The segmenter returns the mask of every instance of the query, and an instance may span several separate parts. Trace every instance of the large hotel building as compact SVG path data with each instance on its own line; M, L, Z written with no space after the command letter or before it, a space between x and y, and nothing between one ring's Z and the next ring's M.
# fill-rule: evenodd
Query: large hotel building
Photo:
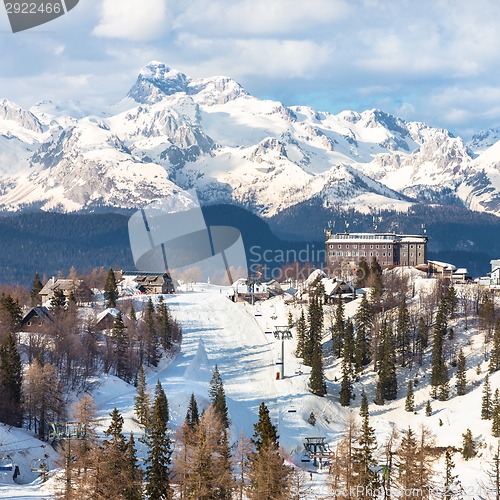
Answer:
M394 266L416 266L426 264L427 236L406 235L391 233L335 233L327 232L326 248L327 262L328 269L334 274L339 271L353 271L358 268L360 260L364 258L369 264L375 256L382 268Z

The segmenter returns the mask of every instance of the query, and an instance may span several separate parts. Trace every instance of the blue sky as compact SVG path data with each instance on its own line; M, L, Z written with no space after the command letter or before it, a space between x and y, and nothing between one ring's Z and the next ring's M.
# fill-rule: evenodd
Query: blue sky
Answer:
M6 12L0 5L0 95L26 107L45 99L58 100L77 99L87 106L94 107L119 101L133 83L140 68L152 60L159 60L194 77L222 75L231 76L257 97L281 100L287 105L310 105L320 110L336 112L346 109L362 110L376 107L406 119L423 121L465 136L480 129L500 125L500 2L494 0L213 0L81 0L78 6L66 15L50 23L28 31L11 34Z

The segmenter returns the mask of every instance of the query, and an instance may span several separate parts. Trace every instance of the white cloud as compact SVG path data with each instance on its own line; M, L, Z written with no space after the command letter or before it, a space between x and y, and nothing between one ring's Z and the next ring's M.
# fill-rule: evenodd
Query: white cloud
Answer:
M167 7L166 0L103 0L101 8L101 18L98 24L93 31L95 35L103 37L116 38L139 41L150 40L157 38L162 35L165 31L167 23Z

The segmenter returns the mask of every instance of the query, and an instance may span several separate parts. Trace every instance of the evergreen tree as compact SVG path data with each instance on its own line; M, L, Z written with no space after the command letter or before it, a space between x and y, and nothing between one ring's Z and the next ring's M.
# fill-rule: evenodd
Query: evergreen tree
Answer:
M65 307L66 303L66 298L62 289L57 289L55 290L54 290L52 298L50 300L50 305L51 309L55 311L59 311L63 309Z
M136 395L134 398L134 411L141 425L147 427L149 422L149 414L150 398L147 386L145 374L142 366L138 370L137 383Z
M36 272L34 277L30 293L31 298L31 302L33 306L39 305L41 303L41 299L39 296L39 292L43 289L43 285L40 279L38 272Z
M161 418L166 427L170 418L168 401L160 380L158 380L155 389L155 410L157 410L157 418Z
M411 379L408 383L408 387L406 399L405 404L405 410L408 412L413 412L414 410L414 397L413 382Z
M461 396L466 394L467 385L466 370L466 362L464 354L462 349L459 350L457 361L457 366L456 385L457 395Z
M500 436L500 393L497 387L494 394L492 408L492 436L499 438Z
M496 371L500 370L500 320L496 320L495 329L493 335L493 344L490 356L489 367L489 372L492 373Z
M288 329L290 330L292 329L294 325L293 324L293 316L291 311L289 311L288 314L287 319Z
M342 355L344 340L345 327L344 306L343 301L339 298L335 311L335 316L334 323L332 329L332 348L334 356L338 358Z
M296 327L297 333L297 341L296 356L299 358L305 358L305 353L307 338L307 325L305 317L304 310L302 310Z
M429 329L423 317L420 317L418 321L417 332L418 330L417 339L417 345L418 361L421 367L422 366L423 360L423 351L427 348L429 339Z
M318 396L325 396L327 392L326 383L324 374L323 361L322 350L321 345L317 343L314 349L312 359L312 364L309 384L312 393Z
M222 380L217 364L214 369L213 375L210 384L210 388L209 392L210 398L215 410L219 416L226 429L229 427L229 423L228 410L226 400L225 392Z
M355 360L356 370L359 371L370 362L371 358L370 350L371 338L371 332L373 325L373 310L372 306L368 300L366 294L364 294L359 307L354 317L355 321L356 338L355 343Z
M396 346L398 350L401 362L401 366L407 366L410 361L411 355L411 343L410 339L411 323L410 317L406 302L406 297L403 295L398 311L398 318L396 328L397 333L396 338Z
M352 398L353 394L352 385L352 366L350 360L349 351L345 344L344 347L344 355L342 359L342 375L340 393L340 404L345 407L350 405Z
M162 296L160 296L158 301L157 314L159 329L159 335L161 344L164 350L167 351L171 350L172 346L172 333L171 322L168 308Z
M358 487L361 487L361 494L360 498L372 498L371 492L378 487L378 481L377 474L374 469L376 462L374 455L377 445L374 429L370 426L369 419L369 410L367 398L363 390L360 409L360 415L362 419L362 425L357 445L354 450L353 466L354 473L356 477L355 481Z
M361 288L365 287L369 277L370 277L370 268L365 258L362 257L358 265L357 276L355 284L356 288Z
M461 435L463 438L462 455L465 460L468 460L472 458L476 455L475 445L472 434L470 429L467 429L465 433Z
M284 464L283 458L279 450L279 444L276 429L271 422L268 409L262 402L259 409L259 420L254 426L255 432L251 441L256 448L255 452L250 453L249 458L250 465L249 472L250 487L249 496L252 500L285 500L289 498L290 482L290 468Z
M186 420L189 427L192 429L199 423L199 414L197 402L194 393L191 394L189 405L186 416Z
M484 380L483 387L482 403L481 412L481 418L487 420L492 419L492 408L491 393L491 389L489 379L489 375L487 374Z
M111 267L108 272L104 288L104 296L106 307L111 308L117 307L116 306L118 298L118 290L114 272Z
M18 351L17 344L13 333L9 333L4 341L0 346L0 421L9 425L16 426L21 426L23 413L22 408L22 397L23 369L20 355Z
M156 311L151 297L150 296L145 308L143 317L145 328L145 335L146 347L145 345L147 363L152 366L157 366L160 356L158 349L158 336L156 316Z
M119 310L114 320L111 336L113 340L115 357L116 375L126 381L130 381L131 376L130 369L130 365L128 361L128 350L129 346L128 341L128 337L126 331L126 327L123 321L122 313Z
M308 309L308 329L304 351L305 355L303 359L305 364L312 367L313 356L318 345L321 343L323 326L323 311L320 299L321 294L315 292L310 298Z
M391 328L385 320L380 334L382 339L379 346L378 365L378 376L376 392L376 405L384 404L384 400L393 400L397 398L397 389L398 391L395 361L395 353L392 333Z
M431 395L440 400L444 400L448 399L448 385L449 381L448 377L448 373L444 357L443 346L446 334L447 326L445 311L445 305L442 300L439 306L433 331L432 365L431 378Z
M143 498L142 493L142 486L143 474L141 469L138 464L137 460L134 435L131 431L129 439L126 445L125 456L125 475L127 479L124 490L124 497L128 500L140 500Z
M22 318L22 310L18 300L15 300L12 296L8 294L2 293L0 300L0 313L2 310L6 312L7 320L6 327L8 332L13 332L17 331L21 322Z
M166 399L165 394L160 384L156 386L154 406L151 417L150 431L146 434L145 439L148 449L145 474L146 482L146 494L149 500L168 500L173 498L173 491L170 485L170 468L172 451L171 443L167 427L168 418L164 415L166 410L165 405Z
M263 447L271 446L277 449L279 445L276 427L272 424L267 406L262 402L259 408L259 417L258 421L254 426L254 434L251 441L258 453Z
M428 399L426 405L425 410L426 416L431 416L432 414L432 410L431 401L429 400Z

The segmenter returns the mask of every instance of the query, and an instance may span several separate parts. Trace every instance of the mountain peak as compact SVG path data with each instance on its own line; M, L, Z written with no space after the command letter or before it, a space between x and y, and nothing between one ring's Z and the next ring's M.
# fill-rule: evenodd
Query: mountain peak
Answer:
M189 81L185 74L169 67L163 63L156 61L151 61L145 66L140 71L136 81L128 93L127 96L142 104L153 104L160 101L166 96L172 95L178 92L186 92Z

